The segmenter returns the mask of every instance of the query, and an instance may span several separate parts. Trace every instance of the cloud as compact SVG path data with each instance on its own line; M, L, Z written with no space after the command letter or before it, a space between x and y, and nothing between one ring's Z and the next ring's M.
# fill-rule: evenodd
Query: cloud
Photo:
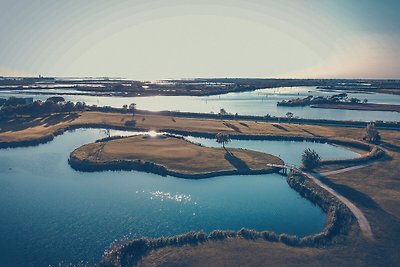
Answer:
M296 72L286 74L285 76L307 78L381 78L396 79L400 78L400 56L397 52L397 48L400 43L400 37L383 34L365 34L346 38L334 50L330 57L319 64L309 68Z

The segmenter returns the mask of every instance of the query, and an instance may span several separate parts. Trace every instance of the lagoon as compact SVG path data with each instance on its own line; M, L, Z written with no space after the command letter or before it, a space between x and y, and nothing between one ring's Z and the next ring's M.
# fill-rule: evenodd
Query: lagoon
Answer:
M97 129L80 129L73 132L67 132L48 143L32 147L5 149L0 149L0 260L1 266L42 266L55 265L61 262L77 264L80 260L91 263L98 262L104 250L116 239L144 236L157 237L202 230L209 232L215 229L238 230L243 227L293 234L303 236L319 232L323 228L326 215L321 209L302 197L288 186L284 177L277 174L241 176L225 176L199 180L188 180L132 171L85 173L74 171L68 164L69 153L75 148L105 136L104 131ZM281 156L287 163L298 164L301 152L306 147L313 147L324 157L348 157L357 154L343 148L326 144L302 142L256 141L235 140L228 145L262 151ZM188 137L194 141L202 142L206 145L217 145L213 140ZM112 135L130 134L126 132L112 131Z

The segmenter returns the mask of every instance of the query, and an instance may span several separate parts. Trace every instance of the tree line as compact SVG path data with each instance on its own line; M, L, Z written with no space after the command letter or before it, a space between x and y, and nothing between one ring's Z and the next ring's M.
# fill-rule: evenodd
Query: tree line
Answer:
M74 103L70 101L65 101L65 99L61 97L53 97L49 98L45 101L37 100L31 103L26 103L26 100L23 98L10 97L4 104L0 111L0 119L4 119L12 117L19 115L41 115L55 113L63 112L84 111L86 108L86 104L83 102L78 102Z

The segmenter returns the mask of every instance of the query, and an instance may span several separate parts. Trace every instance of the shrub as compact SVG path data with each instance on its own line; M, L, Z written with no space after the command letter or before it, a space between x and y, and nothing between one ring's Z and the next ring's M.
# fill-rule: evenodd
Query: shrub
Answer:
M371 122L370 121L367 125L366 130L366 134L365 139L373 143L379 141L381 138L379 133L375 125L375 123Z
M261 237L265 240L273 242L275 242L279 241L279 236L274 232L268 231L265 231L261 232Z
M284 234L279 235L279 241L280 241L285 244L292 246L295 246L299 244L299 240L296 236L292 236L284 233Z
M135 127L136 125L136 120L127 120L129 121L125 121L124 125L128 127Z
M308 148L303 152L302 157L302 165L304 169L309 170L310 170L316 167L320 164L320 157L317 153L317 152L309 148Z
M239 230L238 235L242 237L243 238L253 240L259 238L260 235L259 234L257 231L250 229L243 228Z

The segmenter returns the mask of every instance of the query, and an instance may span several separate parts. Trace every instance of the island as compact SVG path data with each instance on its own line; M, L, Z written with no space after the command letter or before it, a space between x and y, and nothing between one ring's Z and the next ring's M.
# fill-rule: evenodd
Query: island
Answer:
M195 179L212 177L222 175L245 174L259 174L275 172L276 169L266 164L283 164L283 161L277 157L269 154L243 149L205 147L188 141L182 137L170 135L137 135L137 136L110 138L93 143L84 145L73 151L70 155L69 163L75 169L81 171L124 170L136 170L149 172L164 175L169 175L182 178Z
M313 108L338 109L357 110L380 111L387 111L400 112L400 105L368 103L368 99L361 100L357 98L348 98L348 94L344 93L328 96L314 96L310 95L306 97L302 98L295 98L287 100L284 100L277 102L277 106L301 107L306 106L310 106Z

